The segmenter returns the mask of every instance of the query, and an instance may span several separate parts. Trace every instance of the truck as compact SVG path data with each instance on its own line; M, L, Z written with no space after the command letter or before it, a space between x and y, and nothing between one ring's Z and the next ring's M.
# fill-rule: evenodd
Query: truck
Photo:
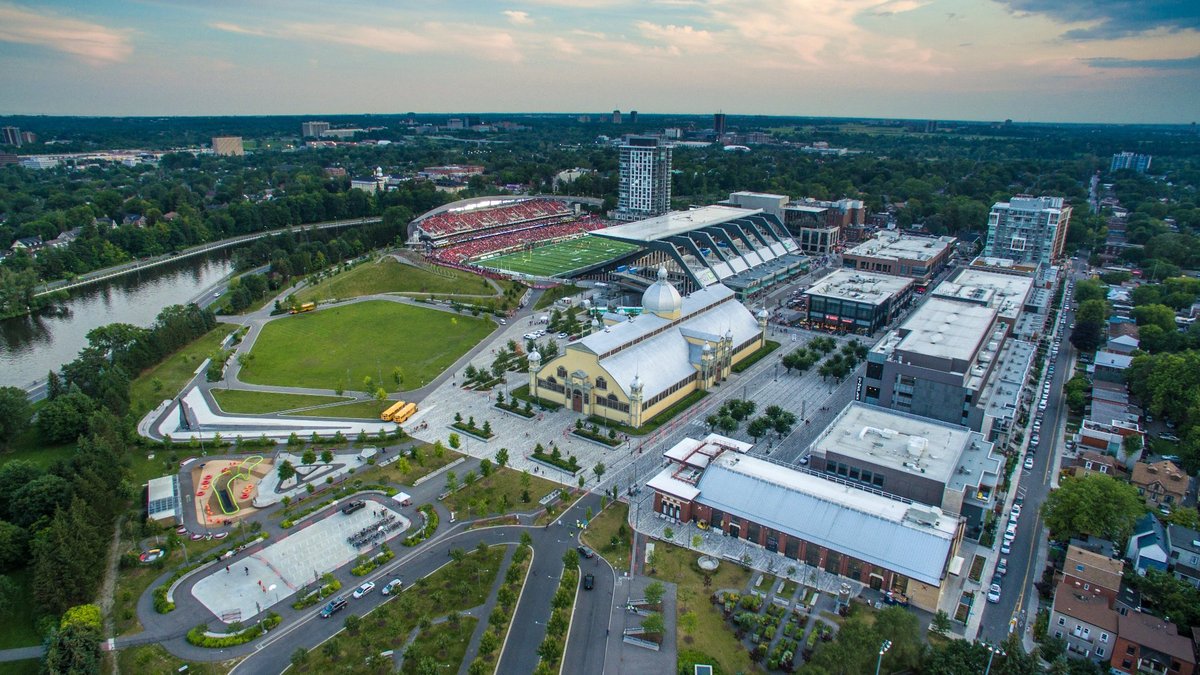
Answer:
M316 302L308 302L304 303L298 307L295 307L290 310L290 314L296 314L304 312L308 312L312 311L316 309Z

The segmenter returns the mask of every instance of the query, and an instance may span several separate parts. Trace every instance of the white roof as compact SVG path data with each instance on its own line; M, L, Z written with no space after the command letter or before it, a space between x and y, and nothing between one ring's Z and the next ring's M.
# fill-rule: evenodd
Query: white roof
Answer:
M965 268L952 282L948 281L938 285L933 291L933 295L958 298L963 300L983 302L997 309L1001 316L1014 319L1023 309L1033 287L1032 277L986 271L979 269ZM990 296L985 300L980 298L981 292Z
M870 239L857 245L844 253L845 256L855 256L891 260L903 259L925 261L930 260L944 251L954 242L954 237L941 237L937 238L905 236L901 234L886 231L878 233Z
M747 455L724 453L705 471L699 482L700 495L696 501L722 511L908 576L930 585L940 585L947 566L958 526L958 518L945 515L936 507L914 505L862 490Z
M680 469L679 465L672 465L660 471L656 476L646 483L646 487L675 496L688 501L692 501L700 494L700 490L694 485L673 476Z
M968 361L973 360L982 343L990 339L990 335L997 311L990 307L955 301L937 297L931 297L899 327L898 331L903 337L895 349L935 357Z
M874 305L882 304L914 283L911 278L868 272L844 269L839 269L822 278L805 291L806 295L828 297Z
M596 230L591 234L634 242L643 242L659 240L669 236L683 234L691 231L763 212L761 209L748 209L716 205L710 205L688 211L677 211L646 219Z
M1100 351L1095 354L1094 364L1097 366L1103 366L1121 369L1127 369L1131 364L1133 359L1130 355L1106 351Z

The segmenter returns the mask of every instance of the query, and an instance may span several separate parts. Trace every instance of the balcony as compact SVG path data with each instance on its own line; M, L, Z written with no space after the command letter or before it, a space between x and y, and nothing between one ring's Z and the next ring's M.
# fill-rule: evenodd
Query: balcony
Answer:
M1160 663L1152 659L1143 658L1139 658L1137 665L1137 672L1149 675L1167 675L1168 671L1168 665Z

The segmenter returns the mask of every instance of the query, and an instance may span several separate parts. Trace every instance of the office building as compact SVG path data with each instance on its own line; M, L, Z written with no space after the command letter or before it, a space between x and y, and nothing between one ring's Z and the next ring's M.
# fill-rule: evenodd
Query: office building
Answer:
M37 135L32 132L28 131L22 131L20 135L21 135L22 144L27 145L35 143L37 140Z
M611 117L611 124L622 124L622 114L620 110L613 110Z
M302 137L307 138L320 138L324 133L330 129L330 123L322 121L311 121L302 123Z
M877 272L914 278L918 288L923 290L946 265L953 250L955 238L946 236L936 238L907 236L894 231L884 231L876 234L870 239L843 252L843 267L864 272Z
M672 522L695 522L700 527L789 558L782 563L807 566L802 576L827 572L876 589L904 595L916 608L936 612L961 540L961 519L946 514L936 507L917 504L810 470L787 466L746 454L752 445L713 434L701 440L686 438L664 453L668 466L645 485L654 490L653 511Z
M629 120L631 124L638 124L638 110L631 110L629 114Z
M240 156L244 155L243 141L241 137L233 136L220 136L212 138L212 149L214 154L221 156Z
M5 126L0 131L2 138L3 144L18 147L22 146L22 141L20 129L14 126Z
M671 203L671 148L658 138L650 136L631 136L619 148L619 171L618 206L614 216L618 220L637 220L662 215L669 211Z
M808 300L808 321L811 325L832 329L864 333L871 333L889 324L910 301L914 282L911 278L872 273L863 273L842 269L833 272L819 280L804 293Z
M982 435L963 427L852 401L809 446L810 469L863 487L937 508L946 514L964 518L966 537L977 540L983 530L985 514L993 509L1004 466L1004 458Z
M726 132L726 115L723 113L715 113L713 116L714 131L715 137L719 140Z
M1126 151L1126 152L1117 153L1113 155L1110 167L1110 172L1114 172L1120 170L1132 170L1138 173L1144 173L1151 168L1152 155L1135 153Z
M1008 202L998 202L994 204L989 215L988 238L984 252L984 256L1009 259L1017 263L1051 266L1062 254L1072 209L1061 197L1035 197L1020 195L1014 197Z

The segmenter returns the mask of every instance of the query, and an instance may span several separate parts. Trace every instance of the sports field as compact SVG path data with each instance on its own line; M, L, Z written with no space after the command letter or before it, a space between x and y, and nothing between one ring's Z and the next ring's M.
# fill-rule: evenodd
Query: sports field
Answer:
M612 259L636 250L638 245L590 236L586 236L578 239L542 246L529 251L516 252L476 262L481 266L513 272L545 277L562 276Z
M489 320L381 300L349 304L275 319L266 324L251 350L252 359L240 371L240 380L250 383L354 391L365 391L364 378L371 377L371 389L381 386L389 392L413 390L427 384L495 329L495 324Z

